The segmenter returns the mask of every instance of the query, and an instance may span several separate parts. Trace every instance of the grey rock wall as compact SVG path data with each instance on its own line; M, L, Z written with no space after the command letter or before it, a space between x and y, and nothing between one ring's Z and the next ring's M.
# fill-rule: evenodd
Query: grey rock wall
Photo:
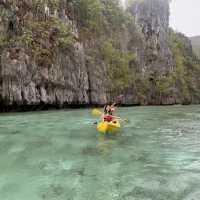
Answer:
M61 106L69 104L89 104L89 99L88 94L89 88L88 79L88 75L85 63L84 56L83 48L75 46L77 47L67 52L57 52L56 61L50 67L40 66L36 65L31 59L25 52L23 48L17 47L10 49L4 50L1 57L1 72L0 76L1 82L1 104L6 106L13 105L38 105L43 104L56 105ZM11 57L14 53L15 58Z
M139 63L140 67L143 71L158 70L165 70L173 66L172 54L169 47L168 42L169 14L169 4L168 0L136 0L130 9L130 11L134 17L135 21L135 24L138 28L143 37L143 44L139 43L138 50Z
M74 45L67 49L54 49L54 59L52 63L45 66L37 64L29 55L24 47L19 45L11 46L5 49L0 49L0 111L7 109L16 109L22 106L38 106L43 105L61 107L72 105L85 105L98 104L102 105L111 100L115 99L117 95L123 94L122 103L126 105L138 104L146 105L171 104L182 103L180 96L180 92L178 88L173 88L170 95L157 95L154 83L149 83L150 90L142 98L138 93L137 83L133 79L129 87L117 94L113 94L110 88L111 83L108 77L108 70L106 65L99 56L91 57L88 53L88 45L77 41ZM130 64L130 69L134 68L138 72L143 76L147 73L150 74L156 72L161 74L173 70L174 66L173 56L169 46L168 36L169 30L169 0L136 0L129 11L134 17L131 27L124 28L124 33L121 33L120 40L122 51L132 51L136 56L134 63ZM18 34L19 21L17 17L4 19L0 17L0 32L10 35L14 34ZM73 21L66 16L65 8L66 1L61 0L60 5L59 12L54 12L54 17L59 17L66 24L71 25L74 36L78 39L78 29ZM185 42L185 56L192 56L192 47L190 41L184 35L180 34L180 36ZM10 32L9 27L10 22L14 23L13 31ZM197 104L196 98L192 100ZM95 47L95 40L93 46Z

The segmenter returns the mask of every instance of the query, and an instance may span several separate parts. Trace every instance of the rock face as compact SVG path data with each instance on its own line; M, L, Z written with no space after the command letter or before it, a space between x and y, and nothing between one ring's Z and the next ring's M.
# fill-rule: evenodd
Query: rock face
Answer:
M129 40L127 43L127 49L136 53L137 56L135 65L137 66L136 71L140 72L141 76L154 76L155 72L158 74L164 74L174 69L174 62L172 53L170 49L168 40L169 26L169 0L135 0L132 5L129 9L129 11L134 17L134 24L136 28L129 28L128 32L128 36ZM124 103L132 104L133 102L136 104L150 104L154 105L165 104L176 104L176 97L170 97L166 96L160 97L155 90L155 84L148 80L148 85L150 89L146 93L144 98L144 94L140 95L138 91L139 86L135 86L135 82L125 93Z
M168 0L145 0L143 1L136 1L130 9L130 11L135 18L135 23L139 30L142 34L143 38L143 44L138 47L139 63L141 69L145 71L148 70L164 70L173 66L172 54L169 47L168 42L169 14L169 4Z
M190 40L181 33L174 33L174 38L170 38L171 30L169 27L169 0L135 0L129 10L129 11L134 17L134 21L136 29L137 30L129 29L129 36L128 49L136 52L137 56L137 70L140 71L140 76L148 77L145 81L133 84L132 89L130 88L126 93L125 103L127 99L128 99L135 103L149 105L162 105L183 104L198 103L200 100L199 96L195 94L195 98L193 93L198 93L199 89L198 90L199 85L197 77L194 79L193 84L188 76L195 77L195 74L200 72L193 69L192 74L188 67L191 65L200 67L199 61L195 60ZM191 91L191 85L195 84L195 89ZM146 87L146 89L138 91L140 87ZM179 68L182 68L182 71L185 71L185 75L183 74ZM139 39L135 36L139 33ZM180 84L181 81L183 85Z
M87 51L88 49L86 44L82 43L77 39L79 36L77 25L70 19L71 13L66 8L66 1L62 0L59 5L59 10L50 10L45 6L45 15L40 17L48 18L48 16L59 18L67 25L71 27L73 34L77 41L67 49L57 48L53 49L54 53L53 61L47 65L36 62L34 58L27 52L27 48L19 43L5 48L0 48L1 61L0 62L0 111L21 109L40 106L49 107L47 106L62 107L71 105L76 106L81 105L102 104L114 98L110 90L110 81L108 75L108 68L105 63L99 56L92 59L88 55ZM145 77L147 73L149 77L154 76L155 72L162 75L173 71L175 64L174 57L169 45L169 4L168 0L136 0L128 10L134 17L133 26L125 29L124 33L121 37L121 47L123 51L128 51L133 52L136 56L134 63L130 63L130 69L139 73L141 77ZM154 78L148 79L148 91L141 82L134 79L130 82L130 86L119 92L119 94L123 93L123 104L169 104L182 103L181 97L177 95L179 89L175 87L170 89L169 94L162 95L156 91ZM16 8L17 12L13 12L3 19L0 15L0 32L6 34L11 37L20 33L20 26L27 18L34 19L34 14L30 11L31 1L24 1ZM185 56L192 56L192 49L191 44L187 38L180 34L179 36L185 43ZM7 10L8 6L7 0L0 2L0 10L4 5ZM41 44L49 48L55 48L47 43ZM200 101L192 100L190 101L197 103ZM23 20L19 20L21 15ZM141 87L142 91L137 90ZM67 17L66 13L70 14Z
M184 51L183 52L184 56L188 56L191 57L195 56L193 50L192 44L189 38L185 36L185 35L181 33L177 33L177 37L182 41L183 41L184 45Z
M51 64L44 64L36 62L34 58L30 56L29 50L23 45L20 42L6 48L0 48L1 59L0 66L0 111L23 109L32 109L34 106L42 108L51 106L56 107L62 107L66 105L87 105L90 103L89 94L89 77L85 56L83 44L77 41L67 49L56 48L52 50L55 55L47 60L52 60ZM27 8L32 6L31 2L22 1L14 10L11 3L11 7L8 1L0 3L0 9L9 16L0 17L0 25L1 33L11 37L18 34L20 31L20 24L22 27L22 20L34 20L34 15ZM59 13L54 12L54 16L50 16L56 18L60 17L64 24L71 27L74 37L78 36L77 30L72 21L65 15L61 15L65 10L66 6L62 0L60 6ZM55 48L48 42L54 38L49 33L48 40L49 41L41 40L42 45L48 48ZM48 23L50 13L39 16ZM24 12L22 15L19 10ZM44 9L49 9L45 7Z
M7 48L0 49L1 56L0 69L0 111L28 109L38 108L59 107L59 108L67 106L83 106L91 104L105 104L109 97L109 93L107 77L107 65L99 59L91 61L85 52L88 46L80 42L77 39L79 37L77 25L71 18L70 7L65 0L59 1L59 6L58 10L50 10L45 4L37 8L42 14L35 16L37 19L40 18L47 23L50 19L55 18L61 20L66 26L70 27L73 36L77 41L67 49L57 48L53 49L54 54L53 59L48 57L48 60L52 60L50 64L36 62L34 58L30 56L27 49L21 43ZM0 29L2 33L11 37L20 34L20 21L25 20L34 20L34 13L27 8L33 7L33 2L23 1L15 8L7 1L0 3L0 10L9 12L8 17L0 18ZM47 38L47 40L38 38L42 45L48 48L54 48L50 43L50 39ZM40 9L45 9L43 14ZM23 14L19 13L23 11Z
M109 88L108 84L107 73L107 68L105 64L99 60L99 61L100 62L96 61L94 66L94 63L89 63L87 64L89 83L89 99L90 104L98 105L102 105L106 103L108 101L109 97L109 92L107 88ZM94 67L95 65L95 69L94 71Z
M72 49L71 52L57 52L56 61L51 66L47 67L41 67L32 62L29 56L25 53L24 48L17 47L6 50L2 53L1 66L1 91L2 91L1 95L2 103L6 106L19 105L36 105L45 104L50 105L61 106L65 104L89 104L89 98L88 94L89 88L88 79L88 75L85 63L84 56L83 48L81 46L77 49Z
M200 36L193 36L195 37L191 37L190 39L192 43L193 49L198 56L200 56Z

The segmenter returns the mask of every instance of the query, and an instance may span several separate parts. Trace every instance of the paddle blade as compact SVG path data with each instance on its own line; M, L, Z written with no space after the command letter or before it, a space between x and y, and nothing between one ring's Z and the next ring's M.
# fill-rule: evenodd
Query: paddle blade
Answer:
M102 114L102 112L101 111L97 109L93 109L92 111L92 115L99 116L103 115Z

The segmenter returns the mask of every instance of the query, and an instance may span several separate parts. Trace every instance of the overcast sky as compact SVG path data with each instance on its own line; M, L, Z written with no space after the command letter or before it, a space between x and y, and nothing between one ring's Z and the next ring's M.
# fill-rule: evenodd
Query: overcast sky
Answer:
M200 35L200 0L172 0L171 7L170 26L174 28L174 29L187 35L188 36L193 36Z

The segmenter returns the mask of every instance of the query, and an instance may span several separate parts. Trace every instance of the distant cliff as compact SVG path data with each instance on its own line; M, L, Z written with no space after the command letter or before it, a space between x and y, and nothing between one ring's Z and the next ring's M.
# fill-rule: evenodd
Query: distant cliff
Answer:
M191 40L194 52L200 57L200 36L193 36L195 37L190 37L190 41Z
M27 1L29 0L16 1L2 0L0 4L0 53L1 57L0 68L0 111L40 108L74 106L97 104L101 105L108 101L113 100L119 95L123 94L122 104L141 105L181 104L200 103L199 91L200 87L199 79L200 69L199 61L193 53L190 40L183 35L175 32L169 28L169 2L165 0L134 0L125 11L120 7L120 3L115 0L69 0Z

